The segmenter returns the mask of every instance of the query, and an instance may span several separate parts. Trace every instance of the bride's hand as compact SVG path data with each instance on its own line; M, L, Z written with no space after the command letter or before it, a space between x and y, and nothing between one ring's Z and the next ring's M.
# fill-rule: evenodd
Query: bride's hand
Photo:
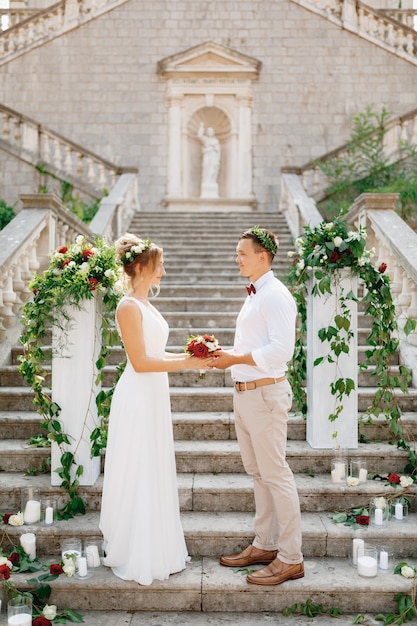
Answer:
M187 360L187 365L189 369L204 370L209 370L214 369L215 357L211 356L203 358L191 356Z

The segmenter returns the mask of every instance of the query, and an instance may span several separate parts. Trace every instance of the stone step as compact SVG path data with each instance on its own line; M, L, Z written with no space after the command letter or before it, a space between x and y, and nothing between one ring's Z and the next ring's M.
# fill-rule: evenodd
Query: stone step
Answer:
M207 410L214 412L231 412L233 408L233 388L228 386L220 387L198 385L194 387L174 387L170 389L172 412L203 412ZM33 392L29 387L17 386L15 387L4 387L0 389L0 411L30 411L34 408L32 402ZM395 394L398 404L403 412L413 412L416 406L417 396L417 389L410 387L407 393L397 390ZM377 387L361 387L358 396L358 412L366 411L377 391Z
M233 382L231 376L230 371L216 370L208 371L203 379L199 378L199 373L193 370L185 370L180 372L170 373L169 378L171 389L175 387L233 387ZM27 386L18 370L18 365L12 365L8 366L3 366L0 371L1 375L0 382L0 393L3 386L10 387L23 385ZM371 386L375 384L375 377L372 375L376 368L370 368L365 371L360 370L358 376L358 386L361 388L367 386ZM113 385L116 377L117 372L116 365L110 365L103 369L103 382L104 387L109 387ZM392 366L392 374L398 373L398 367ZM49 384L51 377L45 377L45 384ZM45 371L50 373L51 369L50 366L45 366ZM124 358L123 352L121 353L121 362Z
M235 440L236 436L233 413L229 412L176 412L172 413L173 431L175 440ZM41 416L33 411L0 411L0 439L22 439L26 440L38 434L40 430ZM366 441L392 441L392 436L388 422L383 415L373 419L372 423L362 422L359 414L360 430ZM306 439L306 420L297 413L292 413L288 422L288 439L301 441ZM412 437L417 438L417 413L409 412L403 414L401 422L404 430Z
M415 512L410 513L404 522L387 521L385 527L379 528L372 526L355 528L341 524L336 524L331 520L335 511L329 512L301 512L301 520L303 553L306 558L341 558L348 559L353 537L360 537L373 545L383 545L395 552L395 558L399 561L403 558L417 558L417 516ZM181 510L181 520L189 553L194 557L216 557L241 550L253 541L253 531L254 513L237 511L218 512L204 511L187 511ZM99 528L99 511L89 511L84 515L68 520L57 521L51 526L46 526L42 523L17 527L7 526L7 534L2 541L5 550L17 543L22 531L35 533L38 555L47 554L59 557L62 539L77 537L83 541L102 537Z
M174 441L177 471L181 473L240 473L244 472L237 441L231 440L178 440ZM0 441L0 455L1 471L6 472L20 472L40 470L44 461L50 457L50 448L28 446L27 441L23 439L6 439ZM368 461L368 472L381 474L394 472L402 474L408 458L407 451L398 449L386 442L368 444L359 444L358 448L351 451L352 458L364 458ZM334 453L331 449L312 449L306 441L289 440L287 446L287 460L294 473L328 473Z
M305 577L294 581L288 581L276 587L265 587L247 584L244 572L222 567L214 557L194 557L183 572L171 576L165 581L154 581L151 586L141 586L134 582L124 581L114 576L109 568L98 567L89 579L82 581L62 575L52 583L50 602L59 606L68 606L81 612L99 606L101 610L150 611L239 612L251 612L281 611L297 603L305 603L312 598L319 598L321 603L349 613L392 612L397 608L393 598L396 593L411 593L412 581L392 573L381 574L369 579L360 577L350 564L347 558L327 558L315 557L305 559ZM29 589L27 573L14 575L14 581L20 589ZM284 623L288 626L292 618L288 617ZM262 566L252 566L253 571Z

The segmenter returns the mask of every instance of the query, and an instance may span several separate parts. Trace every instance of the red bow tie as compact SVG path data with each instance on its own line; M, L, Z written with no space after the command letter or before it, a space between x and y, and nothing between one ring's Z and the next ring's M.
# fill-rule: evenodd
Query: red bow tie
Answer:
M256 289L255 287L251 282L249 286L246 286L246 289L249 296L251 293L256 294Z

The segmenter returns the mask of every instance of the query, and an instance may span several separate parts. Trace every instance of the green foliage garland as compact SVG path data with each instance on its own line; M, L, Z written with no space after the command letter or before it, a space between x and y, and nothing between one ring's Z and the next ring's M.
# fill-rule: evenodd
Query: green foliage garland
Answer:
M117 333L109 324L109 314L115 310L121 293L117 288L120 266L117 262L114 249L98 238L91 244L85 237L79 235L72 246L61 246L51 254L50 267L41 275L35 275L29 286L34 295L33 299L24 306L22 318L23 331L20 339L24 349L19 370L25 380L34 390L34 403L39 414L44 417L40 427L47 432L47 440L57 442L61 450L61 467L56 470L62 481L61 486L66 490L69 500L60 515L66 518L85 511L84 501L78 496L79 479L83 470L82 466L77 467L73 453L64 447L70 443L68 436L63 430L59 417L62 408L51 399L50 386L47 382L49 374L45 367L51 358L51 349L48 345L48 335L53 325L65 330L71 322L67 312L70 305L81 309L84 301L97 297L102 298L103 306L101 325L103 344L96 366L99 372L98 379L102 378L102 373L110 347L116 342ZM94 454L99 454L100 446L93 447ZM74 480L71 475L71 470L76 467Z
M402 412L395 394L395 388L399 387L406 394L411 372L400 364L398 374L393 371L391 364L399 346L396 312L391 292L389 276L384 273L387 267L384 262L377 268L371 261L372 251L366 251L366 231L362 226L356 231L351 230L341 215L332 222L323 222L316 228L305 227L304 232L296 241L297 252L288 277L288 283L297 302L300 322L294 356L289 368L289 375L294 393L294 398L301 413L306 414L306 398L304 389L306 377L305 339L308 287L312 275L317 280L312 292L313 297L334 293L340 286L340 271L346 268L363 283L363 295L361 299L365 306L365 315L372 316L372 327L367 339L366 362L360 365L361 369L375 368L372 373L378 390L362 419L369 420L383 413L397 441L397 446L409 451L409 463L405 469L407 473L414 474L417 467L417 455L403 437L401 421ZM332 324L319 331L319 338L328 345L328 362L337 362L341 353L348 353L351 321L345 302L356 297L351 293L344 294L340 288L339 309ZM336 409L328 418L333 422L340 413L345 395L349 395L353 388L353 380L338 378L332 383L331 392L336 398ZM404 330L407 335L416 328L416 320L407 320ZM319 358L313 365L317 366L325 359Z

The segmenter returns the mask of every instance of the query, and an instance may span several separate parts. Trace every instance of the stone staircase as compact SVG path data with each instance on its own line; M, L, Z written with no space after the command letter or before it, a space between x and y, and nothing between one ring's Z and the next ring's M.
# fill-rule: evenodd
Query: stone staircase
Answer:
M236 440L232 409L232 383L229 372L212 371L201 381L197 372L181 372L170 375L175 444L182 520L191 561L186 570L163 582L156 581L149 588L119 580L106 568L100 568L85 582L62 576L52 584L51 603L76 609L87 615L86 624L93 624L94 611L132 611L173 612L173 623L184 624L192 614L197 621L203 611L214 621L194 623L237 623L247 612L254 616L244 624L259 623L261 613L272 612L275 624L292 624L291 618L282 617L282 609L311 599L325 610L336 606L347 614L390 612L395 610L394 593L410 591L411 582L389 572L370 579L360 578L349 564L348 556L353 537L364 534L367 541L394 550L396 562L404 559L413 564L417 558L417 520L414 504L406 523L390 522L385 528L360 531L332 523L332 512L367 505L376 494L392 490L375 481L349 488L330 483L332 451L311 449L305 440L305 421L294 412L289 421L287 457L294 472L301 503L306 578L274 587L259 588L247 584L243 574L218 565L218 555L243 549L252 540L254 507L251 479L244 473ZM245 280L241 278L234 260L238 234L255 224L271 228L278 236L281 245L273 268L282 279L288 268L287 252L291 247L291 239L284 215L277 213L193 213L136 213L129 230L141 236L148 236L163 247L166 272L156 305L170 324L169 350L182 350L188 334L207 332L214 333L225 348L233 343L235 317L245 297ZM49 449L28 447L25 440L39 430L39 416L33 411L31 390L25 387L17 370L20 349L17 345L11 352L9 363L0 369L0 512L16 512L20 506L20 488L27 485L39 486L43 497L56 497L62 505L64 496L59 488L51 487L49 474L35 474L49 457ZM81 490L88 509L87 514L49 527L38 525L24 529L36 532L38 552L41 560L60 556L60 541L66 537L97 538L102 481L102 475L95 485ZM389 442L389 432L381 419L364 427L364 438L378 442L362 444L349 455L353 458L367 458L369 473L403 472L408 454ZM416 433L416 390L411 388L409 394L400 396L406 428ZM360 374L359 412L364 410L375 391L369 374ZM111 384L117 363L123 358L122 350L115 348L112 353L106 372L105 385ZM4 547L17 542L23 528L8 527L1 539ZM363 359L366 335L366 318L359 313L359 360ZM27 575L14 575L15 582L25 588ZM226 613L236 619L223 622L219 616ZM142 623L162 624L145 619Z

